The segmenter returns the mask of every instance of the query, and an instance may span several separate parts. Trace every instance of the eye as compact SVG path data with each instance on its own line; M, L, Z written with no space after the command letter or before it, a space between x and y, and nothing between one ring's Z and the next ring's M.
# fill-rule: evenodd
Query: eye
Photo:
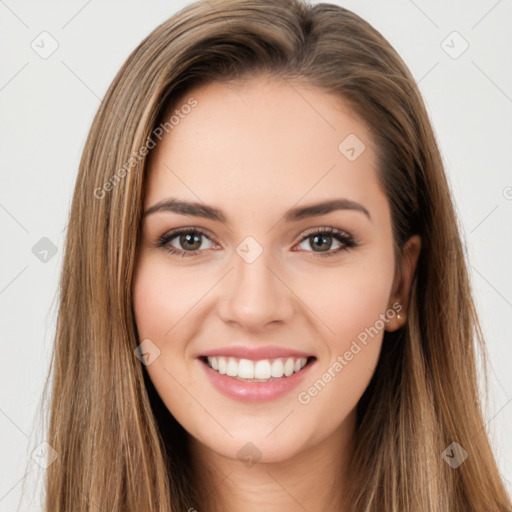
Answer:
M306 243L315 249L312 251L306 251L315 253L314 256L326 257L331 256L358 246L358 245L353 236L345 232L334 228L330 227L328 228L317 228L302 238L300 243L302 244ZM331 250L333 243L332 239L337 240L338 246L335 250Z
M177 230L162 236L157 243L157 247L164 247L170 253L184 257L189 256L197 256L209 248L203 246L204 239L210 240L205 231L199 228L187 228L185 229Z

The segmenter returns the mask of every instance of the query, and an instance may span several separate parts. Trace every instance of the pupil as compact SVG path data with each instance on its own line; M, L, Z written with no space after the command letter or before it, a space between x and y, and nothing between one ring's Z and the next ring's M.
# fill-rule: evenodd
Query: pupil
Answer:
M191 244L195 247L191 247L191 249L196 249L200 247L199 235L189 233L181 236L181 240L180 241L183 247L186 248L187 244ZM194 242L195 244L197 246L194 246Z

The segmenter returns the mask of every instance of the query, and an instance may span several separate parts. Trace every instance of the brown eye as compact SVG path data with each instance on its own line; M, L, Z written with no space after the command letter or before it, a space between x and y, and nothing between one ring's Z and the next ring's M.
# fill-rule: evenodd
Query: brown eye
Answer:
M202 235L193 234L187 233L188 234L183 234L179 236L179 242L181 246L186 250L198 250L201 245L201 239Z
M332 237L324 235L313 235L308 238L311 247L320 249L322 251L331 249L332 243Z
M330 256L338 254L343 251L345 251L358 245L353 237L345 232L332 227L328 228L324 228L308 233L301 241L301 245L303 244L313 249L308 251L307 247L302 247L308 252L316 253L313 256ZM333 243L337 244L332 251Z
M210 247L203 245L206 240L211 242L208 236L203 231L196 228L192 229L190 228L176 231L163 235L157 243L157 247L164 247L169 253L184 256L196 256L201 254Z

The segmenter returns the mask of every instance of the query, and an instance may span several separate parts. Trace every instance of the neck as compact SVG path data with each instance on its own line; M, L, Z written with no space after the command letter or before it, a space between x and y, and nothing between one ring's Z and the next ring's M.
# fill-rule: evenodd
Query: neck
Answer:
M327 438L318 443L305 446L289 459L276 462L259 462L250 466L237 459L228 458L212 450L191 436L189 442L193 472L201 497L201 510L212 512L236 512L242 510L246 512L285 510L289 512L316 512L343 511L344 484L352 451L356 414L354 410L338 428Z

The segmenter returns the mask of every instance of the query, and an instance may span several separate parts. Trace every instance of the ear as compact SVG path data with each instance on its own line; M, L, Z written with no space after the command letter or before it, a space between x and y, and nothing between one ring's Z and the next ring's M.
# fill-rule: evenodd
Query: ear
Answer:
M401 267L395 276L392 291L389 299L388 308L389 310L395 302L401 304L402 309L398 310L394 318L389 319L386 326L386 330L392 332L402 327L406 322L408 307L408 299L413 277L417 264L418 259L421 249L421 239L419 235L414 235L405 243L402 252L402 263Z

